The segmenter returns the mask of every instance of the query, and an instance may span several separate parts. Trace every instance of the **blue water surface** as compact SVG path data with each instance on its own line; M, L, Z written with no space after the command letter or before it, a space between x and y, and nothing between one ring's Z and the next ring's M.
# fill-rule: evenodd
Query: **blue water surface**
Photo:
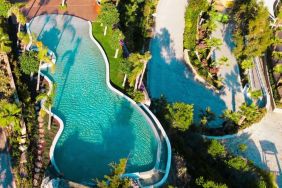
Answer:
M33 19L30 26L31 31L37 34L39 39L51 50L55 52L57 59L56 70L54 74L47 73L57 85L55 101L52 111L60 117L64 123L64 130L57 143L55 148L54 155L55 161L60 171L65 178L78 182L89 182L96 178L101 178L110 172L108 164L112 162L118 162L120 158L129 158L126 172L140 172L149 170L153 168L156 162L157 142L155 135L146 118L141 114L139 110L124 98L119 96L108 88L106 84L106 68L104 60L101 53L97 47L89 37L89 26L88 22L75 17L64 15L43 15Z

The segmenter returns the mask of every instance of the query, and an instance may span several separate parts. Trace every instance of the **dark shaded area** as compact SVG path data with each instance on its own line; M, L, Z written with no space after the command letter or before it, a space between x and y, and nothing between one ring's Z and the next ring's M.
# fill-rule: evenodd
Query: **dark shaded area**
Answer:
M182 59L176 59L174 50L171 47L173 41L170 40L170 34L167 29L163 28L159 33L157 33L154 39L152 39L151 51L152 57L148 65L147 80L147 85L149 93L152 98L158 98L163 94L169 102L182 102L190 104L194 104L195 114L200 114L201 110L205 110L208 106L219 117L226 108L227 108L223 100L215 93L211 90L207 89L204 85L194 80L194 76L188 68L184 63ZM221 120L218 118L211 124L220 124ZM198 122L201 118L196 115L194 121Z
M125 36L125 41L127 45L131 52L141 52L144 46L145 40L149 40L143 36L142 31L141 21L142 21L145 2L146 1L137 1L138 6L134 12L131 16L129 16L125 6L133 7L133 1L129 0L120 0L118 7L118 8L120 15L120 27L122 31ZM133 18L132 19L132 20L129 19Z
M71 135L62 143L58 144L55 149L55 159L62 176L70 180L84 184L91 184L97 178L101 179L105 175L110 173L109 163L118 162L122 158L129 158L127 168L131 168L129 172L136 171L135 167L130 165L131 152L135 145L135 135L132 129L132 124L130 121L133 110L128 107L128 102L124 102L119 106L117 106L115 116L109 119L109 123L111 126L106 128L102 125L98 125L102 131L101 138L102 136L101 142L96 141L96 142L91 141L87 142L80 138L80 133L79 129L73 130ZM95 136L95 130L89 130L89 135ZM116 135L120 135L119 139L114 139ZM138 166L139 170L147 167ZM124 111L126 110L126 117Z

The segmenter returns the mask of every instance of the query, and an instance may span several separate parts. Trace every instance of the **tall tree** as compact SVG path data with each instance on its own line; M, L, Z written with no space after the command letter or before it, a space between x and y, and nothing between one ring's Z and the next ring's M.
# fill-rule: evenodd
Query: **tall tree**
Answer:
M125 82L126 84L127 77L130 73L132 69L131 64L126 58L123 62L122 60L121 67L121 71L123 72L124 76L122 87L125 87Z
M12 4L12 5L8 12L8 16L14 15L17 19L18 25L18 34L20 31L21 25L27 24L26 23L26 18L20 10L21 7L25 5L22 3L14 3L16 4Z
M0 17L4 17L5 18L9 17L8 13L10 9L12 6L13 5L9 2L5 0L0 0Z
M242 69L246 70L250 69L254 67L253 59L244 59L241 64Z
M282 72L282 64L277 64L273 69L275 73L281 74Z
M144 75L148 61L150 60L151 56L150 52L145 52L145 54L134 53L129 56L128 61L132 63L133 69L130 75L129 76L130 85L133 86L133 83L135 83L134 86L134 90L135 90L141 86Z
M172 126L175 128L181 130L179 131L184 131L188 130L190 126L193 122L194 113L194 109L193 105L191 105L183 103L178 103L178 102L168 106L168 110L170 114L172 121Z
M273 43L273 33L270 27L269 14L267 9L262 2L258 2L255 0L250 0L246 1L240 0L236 2L233 12L235 22L234 37L234 41L236 45L234 50L235 55L239 58L247 59L262 55L266 51L267 47Z
M124 38L124 37L123 33L118 29L115 29L114 31L113 29L112 38L112 44L116 49L115 53L114 58L117 58L118 56L119 50L121 47L121 43L120 45L121 40L125 39Z
M119 164L113 163L110 164L111 169L112 167L112 171L111 175L106 175L103 177L106 179L101 181L97 180L97 186L100 188L127 188L131 187L131 184L129 179L125 177L122 177L122 176L125 172L127 163L127 159L120 159L120 160Z
M5 33L4 32L3 28L0 27L0 55L7 55L5 54L11 51L11 47L8 45L12 42L9 40L9 36Z
M205 40L207 46L210 50L210 51L206 59L209 60L214 50L218 49L222 44L222 40L218 38L212 38Z
M110 2L106 2L101 4L101 12L98 16L98 21L105 25L104 33L104 37L106 35L108 26L110 26L111 27L119 22L119 13L115 5Z
M40 78L40 72L41 72L40 70L43 62L48 64L50 67L52 71L54 71L54 67L55 67L54 63L53 63L48 55L48 48L44 46L42 42L37 42L38 54L37 56L40 63L39 64L37 79L37 85L36 89L37 91L39 90Z
M23 50L25 53L26 49L26 48L30 41L30 39L29 35L23 32L19 32L18 35L19 41L20 39L22 46L23 44Z
M54 101L56 89L56 86L57 88L56 84L54 84L50 87L50 91L47 93L41 93L41 94L37 96L36 100L39 101L44 100L44 104L46 108L47 108L49 112L48 121L48 130L52 129L51 128L51 124L52 112L51 112ZM42 114L42 111L41 112Z
M39 62L37 58L37 56L35 52L29 51L31 52L28 52L22 53L20 57L19 58L21 71L25 73L26 74L31 75L32 78L33 73L37 71L39 67Z

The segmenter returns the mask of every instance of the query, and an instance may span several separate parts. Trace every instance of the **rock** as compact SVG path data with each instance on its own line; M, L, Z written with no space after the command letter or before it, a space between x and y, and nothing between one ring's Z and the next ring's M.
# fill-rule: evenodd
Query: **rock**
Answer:
M42 159L42 156L37 156L37 160L40 161L42 161L43 157Z
M42 150L38 150L37 153L39 155L40 155L44 152Z
M42 162L37 162L35 163L36 167L40 168L44 167L43 166Z
M39 134L43 134L44 133L44 129L39 129Z
M25 145L20 145L19 149L23 152L27 150L27 146Z
M40 171L40 169L38 168L36 168L34 169L36 173L39 173Z
M44 121L44 119L40 116L38 116L38 121L39 123L43 123Z
M38 179L36 180L40 179L40 176L37 172L34 176L34 179Z
M39 139L38 143L40 144L44 144L46 142L42 139Z
M23 163L21 164L26 163L27 163L26 154L24 153L22 153L20 159L20 163Z
M33 181L33 185L37 187L39 184L38 180L34 179Z

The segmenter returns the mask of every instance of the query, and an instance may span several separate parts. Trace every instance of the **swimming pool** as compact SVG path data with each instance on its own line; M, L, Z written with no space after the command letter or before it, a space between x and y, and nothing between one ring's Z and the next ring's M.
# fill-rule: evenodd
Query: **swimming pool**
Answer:
M137 105L129 101L122 96L115 93L108 87L107 82L106 68L103 57L100 51L90 38L89 33L89 26L88 22L75 17L64 15L43 15L33 19L30 24L30 30L38 35L38 39L44 43L51 50L55 53L57 58L55 74L49 74L49 71L44 72L51 80L57 84L57 88L55 100L52 111L60 117L64 123L64 129L56 144L54 152L54 160L60 172L66 178L78 182L84 183L92 181L97 178L101 178L110 172L109 163L113 162L118 162L120 158L128 158L127 173L148 171L154 168L156 164L159 144L158 139L158 134L152 125L151 121Z

